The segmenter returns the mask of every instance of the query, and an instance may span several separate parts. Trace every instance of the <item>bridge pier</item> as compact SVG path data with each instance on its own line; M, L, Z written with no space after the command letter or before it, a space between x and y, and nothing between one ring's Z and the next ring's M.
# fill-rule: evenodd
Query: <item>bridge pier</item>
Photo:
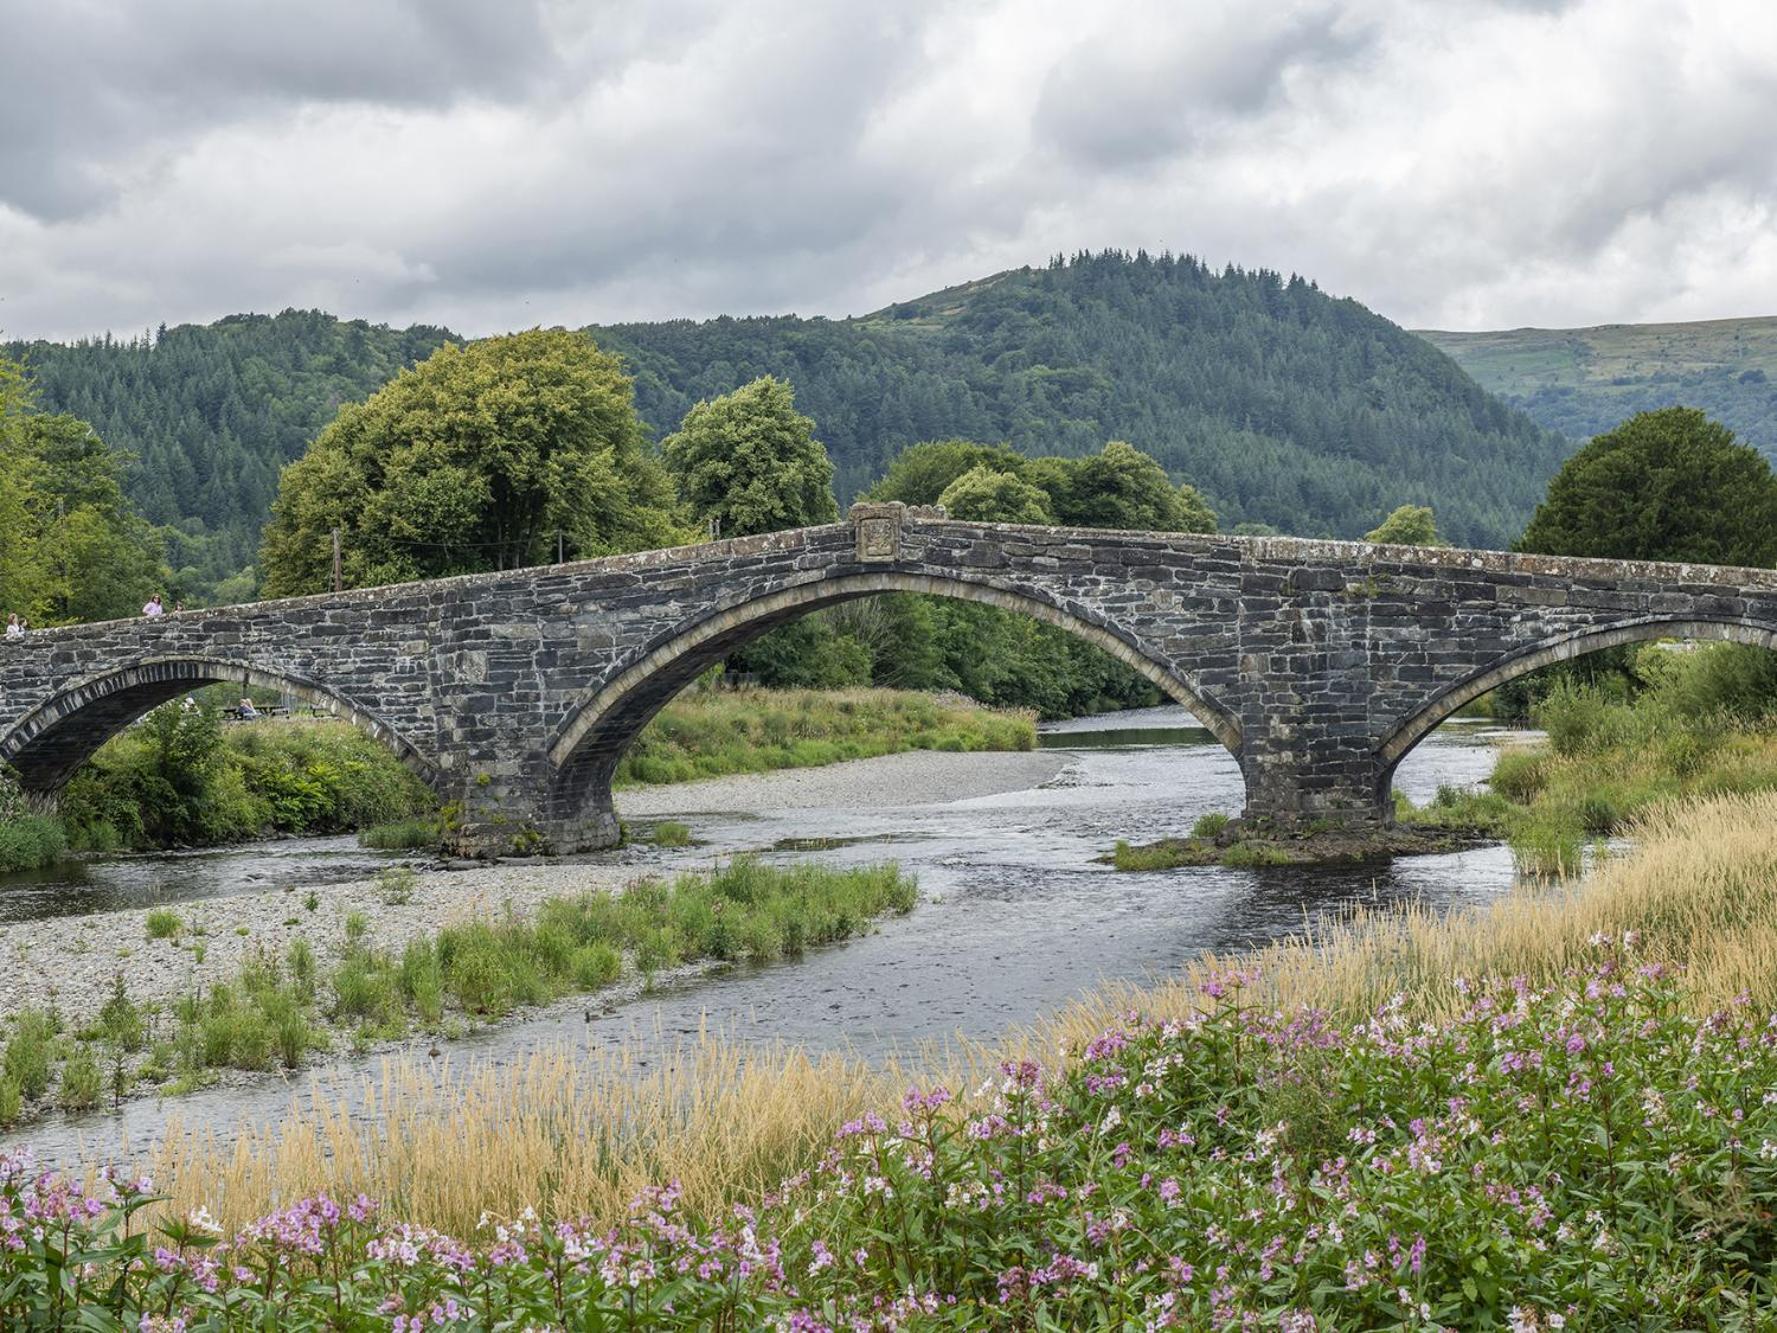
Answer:
M1326 745L1310 749L1245 748L1239 759L1247 788L1243 819L1253 825L1287 831L1373 831L1393 822L1393 805L1387 782L1392 769L1364 744Z

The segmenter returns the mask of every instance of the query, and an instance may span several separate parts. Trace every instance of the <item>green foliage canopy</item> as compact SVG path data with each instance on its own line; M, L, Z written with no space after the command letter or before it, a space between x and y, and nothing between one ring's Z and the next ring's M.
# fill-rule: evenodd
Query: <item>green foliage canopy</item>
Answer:
M614 357L604 354L585 335L559 330L535 330L461 346L447 345L360 404L344 407L304 456L285 471L261 552L264 592L276 596L324 590L330 579L330 529L344 530L344 573L349 587L543 563L555 556L558 536L570 556L590 557L669 544L681 534L673 522L670 478L652 455L634 411L630 384Z
M15 611L35 625L113 618L135 613L161 578L159 535L133 511L124 495L123 478L129 458L106 445L87 423L69 415L36 412L34 387L23 366L0 356L0 617Z
M1364 540L1368 542L1418 546L1441 546L1448 545L1438 536L1433 508L1426 506L1404 504L1392 510L1380 525L1365 534Z
M723 537L736 537L837 521L838 511L833 492L833 466L823 445L814 438L814 421L796 410L790 384L767 375L715 399L698 403L687 412L679 431L663 441L662 452L684 500L698 520L717 520Z
M1011 472L996 471L984 465L977 465L950 483L941 494L939 502L952 518L982 522L1054 525L1055 518L1047 496L1043 491Z
M1560 469L1516 547L1523 552L1764 567L1777 564L1777 482L1768 463L1751 447L1738 443L1730 430L1695 409L1672 407L1639 414L1588 443Z

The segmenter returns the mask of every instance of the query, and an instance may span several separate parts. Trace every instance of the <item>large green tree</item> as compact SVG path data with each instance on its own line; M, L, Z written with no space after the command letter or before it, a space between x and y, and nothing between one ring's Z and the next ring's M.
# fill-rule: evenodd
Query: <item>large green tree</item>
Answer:
M1214 511L1189 482L1175 486L1155 459L1123 441L1109 441L1099 453L1081 457L1025 456L1005 445L957 440L918 443L904 450L867 494L871 499L919 504L943 503L945 491L974 469L1018 478L1041 495L1053 519L1044 520L1074 526L1163 531L1214 532L1218 524Z
M135 613L161 577L161 536L134 512L124 495L123 480L129 457L108 447L87 423L69 415L37 412L32 382L23 367L0 356L0 616L15 611L37 625L112 618Z
M685 416L680 430L663 441L662 451L684 501L699 521L715 520L723 537L750 535L835 521L839 515L833 492L833 466L823 445L814 438L814 421L796 410L790 384L767 375L722 396L695 404Z
M1051 492L1058 517L1064 525L1154 531L1214 532L1217 526L1214 512L1190 485L1174 486L1157 461L1124 441L1112 440L1099 453L1076 460L1044 459L1034 463L1030 475L1040 485L1052 474L1055 479L1044 488Z
M982 522L1049 525L1056 521L1046 493L1013 473L995 470L985 465L978 465L951 482L941 494L939 502L952 518Z
M1777 482L1768 463L1752 448L1736 441L1732 432L1696 409L1673 407L1638 414L1586 444L1558 472L1516 547L1523 552L1767 567L1777 563Z
M1368 542L1420 546L1441 546L1448 545L1439 536L1432 507L1404 504L1390 512L1380 525L1365 534L1364 540Z
M331 529L342 528L345 582L357 586L544 563L557 555L591 557L664 545L684 535L674 521L671 481L649 448L635 413L631 383L617 361L580 332L535 330L460 346L446 345L360 404L343 407L302 458L285 469L262 546L263 589L269 596L321 591L330 584Z
M896 501L912 505L938 504L945 490L959 478L978 466L1020 477L1031 459L1004 444L985 444L960 438L915 443L900 451L890 463L884 475L864 493L869 500Z

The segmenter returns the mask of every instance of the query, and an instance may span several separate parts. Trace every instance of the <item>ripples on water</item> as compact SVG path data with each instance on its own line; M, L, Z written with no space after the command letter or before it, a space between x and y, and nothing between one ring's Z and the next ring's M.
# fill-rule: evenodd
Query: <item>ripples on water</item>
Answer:
M1238 812L1243 792L1236 762L1180 708L1162 708L1046 728L1042 745L1070 757L1059 776L1039 788L940 805L868 810L806 809L680 816L703 845L682 857L690 865L733 850L762 849L768 860L866 864L893 858L919 879L925 898L915 911L868 936L776 966L742 967L661 991L587 1022L579 1007L477 1034L452 1045L459 1071L476 1056L504 1061L538 1048L585 1049L622 1040L659 1048L706 1026L740 1040L778 1040L875 1056L960 1034L984 1039L1048 1013L1103 983L1162 977L1205 950L1226 950L1266 940L1353 900L1449 906L1497 895L1513 882L1510 852L1497 846L1360 867L1191 868L1134 874L1116 872L1096 861L1121 837L1140 842L1184 833L1206 811ZM289 1104L289 1088L267 1081L244 1089L211 1089L160 1107L146 1100L73 1125L41 1125L22 1135L50 1157L74 1152L77 1132L92 1142L147 1141L163 1127L167 1109L226 1136L230 1124L278 1119ZM1492 771L1494 732L1474 724L1450 724L1434 733L1402 764L1395 783L1416 802L1428 801L1440 785L1475 786ZM290 843L226 853L214 863L258 867L272 877L232 891L258 891L311 856ZM315 872L353 879L374 856L326 839L314 852ZM345 1060L317 1077L336 1094L350 1098L375 1062ZM103 881L116 862L88 870Z

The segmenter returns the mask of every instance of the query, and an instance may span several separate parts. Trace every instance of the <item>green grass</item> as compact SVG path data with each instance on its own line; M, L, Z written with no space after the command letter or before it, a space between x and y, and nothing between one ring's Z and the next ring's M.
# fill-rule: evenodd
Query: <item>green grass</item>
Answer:
M689 826L679 821L664 820L659 821L644 829L639 836L639 841L660 847L675 848L692 845L693 839Z
M688 693L674 700L646 728L619 765L616 785L663 784L731 774L814 766L917 749L948 751L1029 750L1036 745L1036 728L1032 714L1006 712L911 691L858 689L837 691L787 690Z
M1765 704L1759 690L1729 688L1744 670L1750 649L1720 644L1684 654L1648 649L1635 659L1638 693L1626 700L1585 685L1562 682L1535 706L1535 719L1548 735L1544 745L1510 748L1500 755L1486 791L1470 792L1443 787L1429 805L1415 809L1397 792L1397 817L1404 825L1470 829L1508 840L1523 872L1542 877L1568 876L1582 867L1586 845L1621 832L1649 808L1688 798L1748 794L1777 789L1777 721L1758 712Z
M917 885L892 865L847 869L806 866L778 867L739 857L712 875L687 874L670 880L643 880L620 894L597 893L547 900L529 920L512 917L445 927L434 938L409 943L400 956L370 947L361 936L351 941L331 980L333 1021L383 1032L399 1031L412 1019L435 1027L449 1002L474 1017L498 1018L518 1007L540 1005L574 992L602 988L620 978L626 957L641 974L707 959L765 962L798 955L807 948L856 935L878 916L912 910Z
M373 825L360 831L358 835L359 844L367 848L383 850L427 850L439 847L442 841L442 832L438 819L434 817L417 817Z
M184 928L184 922L177 912L170 909L160 908L149 911L145 919L145 928L148 939L169 939L176 938Z
M59 819L27 814L0 823L0 872L35 869L54 864L64 855L68 844L65 831Z
M909 912L917 899L916 883L893 865L840 869L809 865L778 867L739 857L713 874L641 881L620 894L597 893L547 900L529 920L513 916L449 926L408 943L397 953L372 944L368 916L356 911L346 917L343 946L331 966L322 963L308 939L294 939L282 959L257 948L230 980L191 990L158 1014L132 1001L120 972L101 1011L70 1041L54 1009L25 1009L13 1017L0 1056L0 1126L14 1124L30 1104L81 1110L98 1104L115 1074L119 1093L142 1079L176 1092L203 1086L222 1070L299 1069L312 1053L330 1048L330 1026L347 1032L356 1046L405 1035L416 1023L436 1033L461 1025L452 1010L482 1020L612 985L629 972L644 974L705 959L770 962L864 932L880 916ZM184 924L166 908L148 916L154 938L171 938Z

